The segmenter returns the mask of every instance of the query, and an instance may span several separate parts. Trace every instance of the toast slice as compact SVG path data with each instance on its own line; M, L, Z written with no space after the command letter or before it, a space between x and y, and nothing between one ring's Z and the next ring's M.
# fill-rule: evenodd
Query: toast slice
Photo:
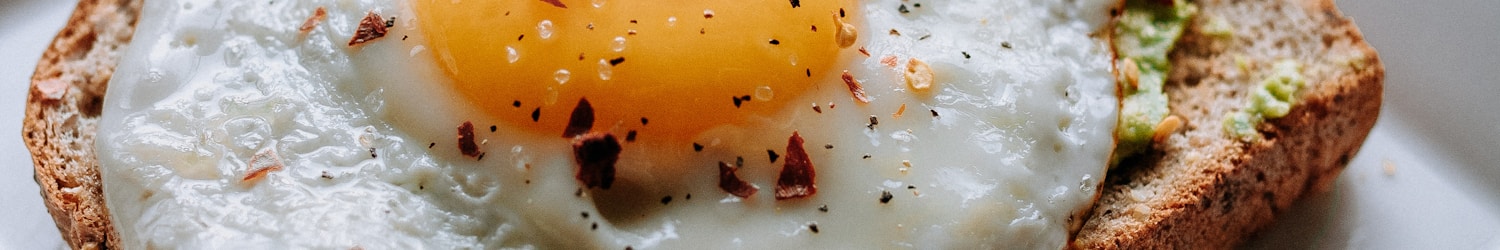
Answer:
M1187 118L1186 131L1171 136L1152 154L1137 158L1112 171L1103 188L1102 197L1073 246L1090 248L1227 247L1240 242L1251 232L1266 225L1277 211L1286 208L1306 191L1327 188L1372 127L1379 108L1383 68L1352 22L1341 16L1328 1L1293 2L1264 0L1226 1L1199 0L1203 16L1218 16L1237 29L1232 39L1214 38L1197 29L1209 18L1197 19L1172 56L1175 66L1167 89L1175 115ZM92 146L103 95L117 59L131 39L141 0L82 0L67 25L44 54L32 79L22 134L32 155L44 199L65 240L75 249L117 248L118 240L103 198L103 192ZM1263 70L1278 58L1302 61L1309 84L1288 116L1268 121L1257 128L1264 140L1248 143L1230 138L1222 130L1221 117L1245 105L1247 89L1254 84L1253 74L1236 71L1236 60L1250 62L1245 71Z
M22 137L31 153L35 169L35 179L40 188L47 208L65 241L74 249L108 249L118 247L118 239L105 204L100 175L94 152L93 143L105 91L119 57L125 50L134 32L134 27L142 5L141 0L84 0L79 2L67 25L58 34L42 56L31 79L22 133Z
M1170 55L1173 65L1166 87L1172 114L1185 119L1185 129L1155 144L1153 153L1139 156L1110 171L1103 186L1102 195L1072 246L1087 249L1229 248L1242 242L1305 194L1328 189L1372 129L1380 108L1384 69L1373 48L1368 45L1352 21L1342 15L1330 0L1196 0L1200 12ZM1259 139L1241 139L1225 130L1225 118L1249 106L1251 90L1273 70L1272 64L1286 60L1297 62L1306 81L1287 116L1265 120L1254 128Z

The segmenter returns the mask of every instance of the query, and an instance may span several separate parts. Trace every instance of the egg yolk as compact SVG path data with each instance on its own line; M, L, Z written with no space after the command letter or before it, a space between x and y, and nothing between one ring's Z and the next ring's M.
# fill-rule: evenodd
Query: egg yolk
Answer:
M460 93L473 105L516 127L542 133L562 133L578 100L586 98L595 111L595 130L621 126L640 131L642 137L688 139L713 127L744 122L754 117L766 117L790 104L785 101L816 85L827 83L829 72L839 72L838 20L854 23L853 0L823 1L774 1L692 0L682 1L582 0L421 0L414 4L419 24L437 61Z

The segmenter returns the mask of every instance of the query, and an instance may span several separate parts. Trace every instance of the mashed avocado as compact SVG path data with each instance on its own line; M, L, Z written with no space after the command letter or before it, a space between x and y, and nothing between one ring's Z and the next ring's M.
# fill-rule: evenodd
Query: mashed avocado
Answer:
M1246 107L1226 117L1224 121L1224 128L1227 133L1234 137L1243 141L1252 141L1260 138L1254 127L1266 119L1283 117L1289 113L1295 99L1296 92L1300 90L1307 82L1300 72L1301 64L1291 60L1283 60L1274 64L1272 73L1252 88L1249 103Z
M1174 0L1170 5L1151 0L1127 0L1115 27L1113 45L1120 58L1117 62L1123 98L1119 122L1117 129L1118 143L1111 166L1122 159L1149 149L1156 126L1168 115L1168 98L1163 91L1163 86L1171 65L1168 54L1182 34L1186 26L1197 11L1196 7L1183 0Z

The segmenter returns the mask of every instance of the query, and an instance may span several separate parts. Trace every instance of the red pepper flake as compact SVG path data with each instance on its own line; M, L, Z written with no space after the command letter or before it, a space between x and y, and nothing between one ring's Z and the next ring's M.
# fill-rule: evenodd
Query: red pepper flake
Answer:
M895 67L897 64L897 57L893 55L889 55L882 57L880 61L880 63L889 67Z
M299 31L304 34L305 34L313 30L322 20L326 19L327 13L325 8L321 6L316 8L312 16L305 20L303 24L299 27Z
M387 28L385 25L385 20L371 10L361 21L355 33L351 38L347 46L353 46L369 42L382 37L387 33Z
M870 57L871 55L865 47L861 46L858 50L860 53L867 57Z
M857 82L849 71L845 70L842 75L842 79L849 89L854 98L863 103L869 103L870 101L859 82Z
M586 98L580 98L579 102L571 114L569 122L563 134L563 138L569 138L583 134L591 130L594 123L594 111Z
M806 197L813 195L817 192L814 167L803 147L804 140L799 133L794 131L793 135L789 139L786 154L786 161L778 179L775 194L777 200Z
M559 0L540 0L543 2L553 5L553 6L565 9L567 8L567 6Z
M592 132L580 136L574 139L572 146L574 153L575 159L580 165L575 179L583 182L586 188L593 188L597 186L607 190L611 187L615 176L615 165L622 150L620 143L613 135L608 133Z
M771 163L775 163L780 157L780 155L779 155L773 150L768 149L767 151L769 159Z
M711 10L705 10L703 15L705 19L710 19L714 17L715 16L715 12Z
M738 177L736 173L738 169L737 167L733 167L728 164L723 162L719 162L719 187L726 192L741 198L747 198L758 192L758 188Z
M472 124L470 121L466 121L457 127L458 133L457 137L459 150L463 155L471 157L477 157L481 155L481 153L476 143Z
M283 162L275 152L273 148L265 148L254 154L248 163L248 167L251 171L246 174L242 179L242 183L252 183L266 176L269 172L281 170L284 166Z

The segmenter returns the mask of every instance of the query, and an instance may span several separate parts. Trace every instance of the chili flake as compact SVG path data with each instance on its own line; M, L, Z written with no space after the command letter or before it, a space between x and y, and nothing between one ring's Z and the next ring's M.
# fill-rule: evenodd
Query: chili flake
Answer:
M387 28L384 24L385 20L373 11L369 11L365 17L360 22L355 33L351 38L347 46L353 46L369 42L382 37L387 33Z
M457 139L458 140L457 144L462 154L471 157L478 157L481 153L475 140L472 123L470 121L466 121L457 127L458 132Z
M304 34L309 32L313 30L322 20L326 19L327 13L325 8L320 6L321 7L316 8L312 16L305 20L303 24L299 27L299 31Z
M607 190L611 187L615 176L615 166L622 148L618 141L612 134L606 133L593 132L582 135L574 139L572 147L574 152L575 159L579 164L579 169L575 178L584 183L586 188L600 187Z
M719 162L719 187L726 192L741 198L747 198L758 192L758 188L738 177L736 173L738 169L737 167L733 167L728 164L723 162Z
M788 140L786 161L777 181L775 195L777 200L797 198L805 197L813 195L818 191L815 182L815 172L814 167L803 146L804 141L798 132L794 132Z
M563 137L568 138L583 134L591 130L594 122L594 112L589 102L584 98L580 98L580 100L575 108L571 113L569 122L563 134Z
M559 0L540 0L543 2L553 5L553 6L566 9L567 7L566 5Z
M855 80L852 75L849 71L845 70L841 77L844 83L846 84L854 98L863 103L870 103L869 97L865 93L860 83Z

